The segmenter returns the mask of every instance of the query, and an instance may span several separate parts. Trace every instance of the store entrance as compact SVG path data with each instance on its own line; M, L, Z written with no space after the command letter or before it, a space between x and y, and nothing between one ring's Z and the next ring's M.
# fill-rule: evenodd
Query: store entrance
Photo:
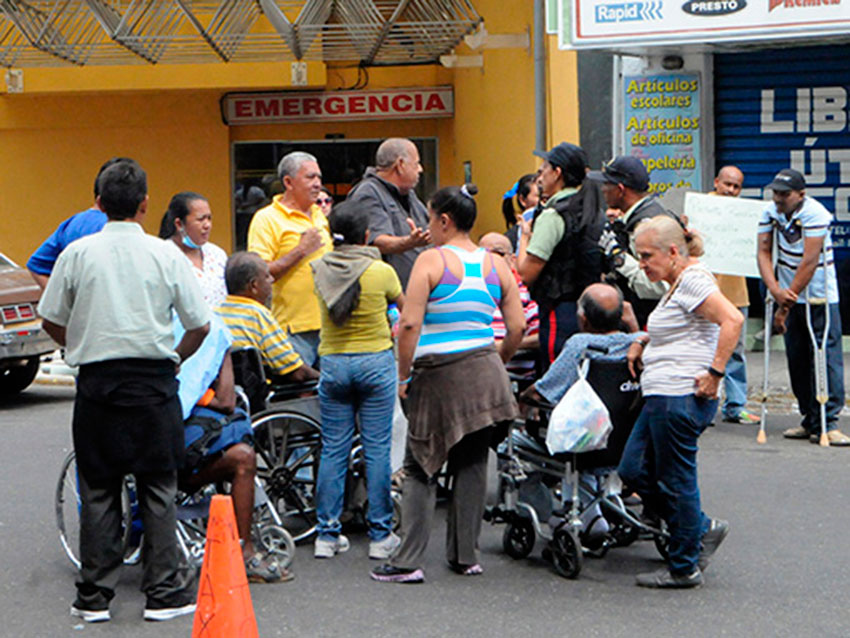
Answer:
M366 168L373 165L376 151L382 140L336 140L301 142L238 142L233 144L234 188L235 250L244 250L246 246L248 227L255 211L270 203L272 196L281 192L283 187L276 173L278 163L287 154L295 150L308 152L316 157L323 173L323 183L333 196L336 203L342 201L351 189L361 178ZM438 171L437 160L437 140L433 138L412 138L418 149L424 170L416 191L422 200L436 189Z

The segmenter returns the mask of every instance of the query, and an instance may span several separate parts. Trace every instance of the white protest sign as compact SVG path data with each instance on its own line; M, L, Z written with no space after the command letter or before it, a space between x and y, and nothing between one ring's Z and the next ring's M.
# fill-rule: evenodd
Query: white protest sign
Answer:
M757 243L758 221L767 202L759 200L710 195L688 192L685 196L684 212L688 219L688 226L699 232L704 240L705 255L699 259L714 273L760 278L757 262Z

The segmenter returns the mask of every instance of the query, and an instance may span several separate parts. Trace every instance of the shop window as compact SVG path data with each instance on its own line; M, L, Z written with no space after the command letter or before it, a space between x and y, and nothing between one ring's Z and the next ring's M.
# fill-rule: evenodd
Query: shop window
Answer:
M233 144L234 188L233 200L235 249L242 250L246 248L248 228L254 213L271 201L271 197L282 191L282 186L277 177L277 165L286 154L296 150L308 152L316 157L321 168L325 187L330 191L336 202L342 201L354 185L361 179L366 168L373 165L376 151L382 140L329 140L305 142L239 142ZM433 138L414 138L424 170L416 190L419 197L423 200L436 190L438 170L437 161L437 140Z

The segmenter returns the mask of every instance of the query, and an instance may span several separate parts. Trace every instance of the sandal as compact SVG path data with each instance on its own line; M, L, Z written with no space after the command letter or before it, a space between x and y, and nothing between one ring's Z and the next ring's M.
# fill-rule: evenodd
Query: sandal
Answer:
M836 429L827 432L826 434L830 446L841 447L850 446L850 437ZM820 434L812 434L810 437L810 442L815 444L819 443L820 438Z
M455 562L449 562L450 569L456 573L465 576L475 576L483 574L484 571L482 566L477 563L470 565L465 565Z
M256 553L245 562L246 575L249 582L258 583L271 583L286 582L290 581L294 578L294 574L285 568L281 568L276 560L268 555L264 556L260 553Z

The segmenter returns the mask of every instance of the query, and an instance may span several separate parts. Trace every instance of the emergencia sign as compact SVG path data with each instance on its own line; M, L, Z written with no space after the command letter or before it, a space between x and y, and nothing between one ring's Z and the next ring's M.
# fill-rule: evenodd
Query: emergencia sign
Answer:
M442 87L355 91L244 93L228 94L222 100L222 112L225 122L230 125L241 125L314 121L397 119L412 119L452 117L454 113L453 90L450 86Z

